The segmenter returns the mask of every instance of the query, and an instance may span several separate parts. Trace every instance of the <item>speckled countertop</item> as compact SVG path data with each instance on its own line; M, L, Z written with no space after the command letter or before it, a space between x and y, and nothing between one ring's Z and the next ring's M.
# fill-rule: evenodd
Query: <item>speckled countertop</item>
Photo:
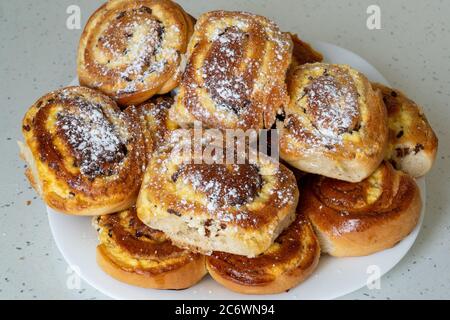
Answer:
M354 51L369 61L396 87L405 91L415 100L424 106L426 113L440 140L440 148L435 167L427 178L427 206L424 224L416 243L406 257L381 280L381 288L373 290L364 288L342 298L349 299L450 298L450 173L450 19L450 1L440 0L369 1L241 0L206 1L192 0L179 0L186 10L196 16L202 12L214 9L239 9L261 14L276 20L283 29L298 32L303 38L327 41ZM80 6L83 26L89 15L103 2L90 0L21 0L0 2L0 98L2 113L0 120L0 169L0 298L19 299L23 298L54 299L102 299L106 297L84 282L79 289L67 290L67 267L51 236L44 204L36 196L23 176L23 164L18 158L17 140L21 139L20 122L27 108L44 93L67 84L75 77L76 48L81 31L66 29L67 9L70 5ZM366 26L367 6L377 3L381 10L381 30L369 30Z

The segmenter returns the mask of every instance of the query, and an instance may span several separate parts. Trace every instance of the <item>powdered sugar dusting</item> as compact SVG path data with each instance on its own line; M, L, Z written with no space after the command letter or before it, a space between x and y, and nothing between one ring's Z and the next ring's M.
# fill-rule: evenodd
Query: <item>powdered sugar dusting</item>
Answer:
M234 111L237 115L243 112L249 103L249 97L251 94L251 84L249 80L240 75L237 69L244 54L243 49L244 43L248 35L237 28L229 28L213 38L214 43L210 52L202 68L202 76L204 79L206 88L216 102L218 107Z
M275 119L276 112L288 101L285 80L285 75L290 63L290 51L292 47L292 43L288 35L280 31L274 23L263 17L244 12L236 12L216 11L204 14L199 18L190 44L187 67L182 80L182 88L177 104L183 104L195 119L202 121L205 125L226 128L232 127L245 128L255 128L270 127Z
M61 131L69 145L72 149L77 162L73 165L79 166L80 172L90 178L94 178L99 175L109 175L114 173L113 165L122 160L126 155L127 150L125 145L119 137L112 124L109 122L104 113L101 105L88 101L78 96L76 100L70 100L71 105L75 104L75 108L60 111L57 116L57 120L56 124Z
M178 25L165 26L165 24L154 16L152 9L143 6L136 8L129 7L129 10L118 13L115 19L105 20L108 24L100 35L92 42L96 45L92 49L91 60L86 61L86 68L93 69L102 76L102 81L97 81L91 86L102 87L110 79L115 79L113 85L117 87L117 95L126 94L138 91L153 83L148 83L153 77L163 73L170 69L177 73L176 66L171 65L179 62L180 55L179 51L181 42L181 31Z
M131 60L131 64L127 66L125 70L120 73L120 77L124 78L132 76L134 77L140 75L142 72L144 67L149 63L148 56L154 54L158 48L162 36L163 28L160 22L150 19L145 21L147 28L147 32L136 41L130 41L131 46L127 50L134 52L135 58ZM135 21L129 24L124 27L126 33L131 33L139 27L143 27ZM157 70L157 67L153 66L151 67Z
M207 195L208 199L207 209L212 212L221 207L225 207L240 206L250 202L256 197L262 186L262 179L256 167L248 164L240 165L197 164L188 165L182 166L172 178L176 182L179 178L185 184L191 185L194 190L203 192Z
M328 75L324 75L314 80L305 90L308 101L308 106L306 111L314 120L317 129L323 135L333 138L345 132L352 131L355 126L359 116L359 112L357 102L357 94L351 86L353 80L347 79L347 85L339 85L334 78Z
M329 150L333 150L338 146L343 144L343 134L347 133L351 134L360 129L360 115L358 98L359 96L352 77L345 71L331 66L324 70L322 75L315 77L309 76L309 83L302 90L300 89L294 101L296 110L295 114L288 114L285 121L285 127L309 146L316 147L325 148ZM286 147L293 150L295 145L288 143ZM307 74L303 74L299 77L307 77ZM317 71L318 66L311 69Z

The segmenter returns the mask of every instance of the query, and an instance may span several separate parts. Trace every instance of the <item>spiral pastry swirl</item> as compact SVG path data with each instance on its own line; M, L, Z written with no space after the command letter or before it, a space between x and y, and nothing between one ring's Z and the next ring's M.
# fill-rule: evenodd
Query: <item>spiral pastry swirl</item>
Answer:
M145 155L144 140L138 122L130 113L121 112L115 102L101 93L85 87L68 87L50 93L39 99L28 111L23 120L23 133L26 144L21 144L21 155L29 164L26 174L30 181L47 205L60 212L79 215L91 215L106 214L128 208L135 202L143 176L145 164Z
M388 112L389 142L385 159L389 160L396 168L405 172L414 177L419 177L425 175L432 167L437 154L438 144L438 139L427 119L421 107L404 95L401 91L384 86L380 84L372 84L374 88L380 90Z
M182 126L189 126L195 121L201 121L206 127L225 129L251 129L270 128L274 122L276 114L288 101L285 82L285 76L291 60L292 50L292 42L289 35L281 32L273 22L263 17L243 12L212 11L204 14L198 19L188 50L187 64L171 116Z
M384 161L377 170L368 178L358 183L352 183L318 176L310 178L304 188L303 198L300 203L301 210L310 220L321 242L322 251L335 256L355 256L368 255L392 247L409 234L414 228L419 220L421 207L421 199L419 190L413 178L401 172L394 169L390 163Z
M249 258L242 256L219 252L213 252L212 256L206 257L207 267L210 274L215 280L229 289L240 293L251 294L271 294L284 292L296 286L307 278L315 269L318 263L320 256L320 249L319 242L310 224L303 214L298 214L296 220L279 236L268 250L255 258Z
M188 42L193 30L193 19L177 4L169 0L111 0L99 8L90 18L81 37L78 52L78 73L80 84L93 88L98 89L117 100L119 104L127 105L142 103L154 95L167 93L176 87L181 76L182 60L187 48Z
M189 154L182 152L174 152L183 142L172 139L172 146L155 155L148 166L137 204L138 217L151 228L162 230L177 245L199 251L207 254L213 251L220 251L249 256L254 256L266 250L278 236L295 219L295 210L299 195L294 175L287 168L262 154L253 162L246 162L242 164L235 164L198 162ZM216 158L220 154L225 155L225 151L216 146L213 152ZM209 144L205 141L205 147Z
M281 131L280 146L280 157L293 166L303 171L352 182L359 182L371 174L378 166L383 159L387 143L388 136L386 111L379 93L373 90L370 83L365 76L346 65L334 65L317 63L297 66L288 76L288 89L292 100L285 111L286 115L284 122L277 124Z
M104 271L120 281L141 287L163 289L181 289L189 287L198 282L206 273L204 257L199 254L192 253L174 246L162 232L149 228L137 218L135 206L127 210L110 215L101 216L94 218L93 224L98 233L100 243L97 248L97 261Z

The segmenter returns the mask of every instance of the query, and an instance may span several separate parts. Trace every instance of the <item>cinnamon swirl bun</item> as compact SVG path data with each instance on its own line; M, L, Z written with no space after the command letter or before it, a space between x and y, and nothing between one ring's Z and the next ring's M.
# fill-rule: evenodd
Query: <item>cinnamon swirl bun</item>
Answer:
M98 233L100 243L97 248L97 261L99 265L107 274L120 281L139 287L161 289L182 289L190 287L201 280L206 273L205 260L202 255L189 252L174 246L162 232L147 227L137 218L135 208L133 208L114 214L94 218L93 223Z
M181 73L183 56L186 51L189 39L193 31L193 19L177 4L169 0L111 0L99 8L89 19L81 37L78 52L78 73L80 84L93 88L98 89L117 100L119 104L129 105L142 103L156 94L164 94L175 88L178 84Z
M246 161L241 164L228 164L219 158L225 155L225 151L216 145L210 152L213 154L213 162L202 161L198 162L189 152L178 152L182 149L186 150L182 142L172 139L172 145L152 158L147 170L137 203L138 217L151 228L161 230L177 245L207 254L213 251L221 251L253 257L267 250L275 239L294 219L299 194L294 175L284 166L265 155L259 154L254 161ZM208 152L209 143L203 141L203 153Z
M396 170L387 162L383 162L377 170L368 178L358 183L351 183L318 176L313 177L306 183L300 203L300 209L310 220L320 241L322 251L334 256L357 256L368 255L394 246L411 232L419 220L421 208L421 199L419 190L413 178L402 172Z
M291 62L292 44L289 34L281 32L273 22L263 17L241 12L213 11L202 15L198 20L188 48L188 61L171 114L174 120L184 127L189 126L195 121L201 121L206 127L225 129L253 129L270 128L278 111L288 102L285 81L286 72Z
M438 145L438 140L425 115L421 107L411 100L398 90L389 88L380 84L373 84L373 87L381 91L388 112L389 142L386 157L396 168L405 172L414 177L424 176L430 170L434 162L436 156Z
M315 269L318 263L320 256L320 250L319 243L310 224L303 214L298 214L296 220L279 236L268 250L255 258L249 258L242 256L219 252L213 252L211 256L206 257L207 268L210 275L219 283L227 288L236 292L247 294L269 294L280 293L290 289L296 286L307 278Z
M388 136L386 111L379 93L373 90L370 83L364 75L346 65L337 65L317 63L298 66L288 76L288 88L291 98L291 102L285 110L286 116L283 123L277 124L280 131L280 157L293 166L303 171L352 182L359 182L371 174L378 166L383 159L387 145Z
M22 126L25 143L21 144L21 154L28 164L26 174L32 185L41 196L48 206L60 212L78 215L95 215L106 214L128 208L135 203L144 173L145 159L144 140L137 120L131 114L121 112L115 102L101 93L85 87L68 87L50 93L39 99L26 113Z

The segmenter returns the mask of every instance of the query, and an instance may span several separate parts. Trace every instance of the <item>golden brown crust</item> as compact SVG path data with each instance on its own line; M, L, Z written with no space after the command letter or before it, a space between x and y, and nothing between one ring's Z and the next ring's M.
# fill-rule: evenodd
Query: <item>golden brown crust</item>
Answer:
M60 212L79 215L90 215L105 214L125 209L134 204L142 181L145 162L142 156L144 152L144 140L136 119L130 114L121 112L114 101L99 92L83 87L68 87L49 93L38 100L28 111L23 120L23 133L26 144L21 144L22 157L30 164L26 174L34 188L40 194L47 205Z
M214 252L211 256L206 258L207 268L211 276L218 282L229 289L240 293L251 294L269 294L280 293L290 289L296 286L307 278L315 269L318 263L320 255L320 250L319 243L315 235L309 222L302 214L298 214L296 221L291 224L277 239L273 245L264 253L254 258L251 258L219 252Z
M374 89L379 89L382 94L384 102L387 108L388 115L389 135L389 143L385 159L389 160L396 168L405 172L414 177L424 176L430 170L434 162L436 156L438 145L438 139L430 125L421 107L404 95L401 91L387 87L373 82Z
M98 246L96 256L97 262L103 271L119 281L132 285L145 288L162 289L183 289L188 288L194 285L202 279L206 273L205 266L204 257L192 261L176 270L165 273L160 275L150 276L144 274L140 274L127 271L120 268L116 265L111 260L105 253L102 246Z
M225 129L251 129L270 128L274 121L276 114L288 101L285 82L285 75L291 61L292 43L288 34L281 32L273 22L263 17L241 12L214 11L203 14L198 20L188 48L188 61L171 116L182 126L191 126L194 121L201 121L206 127Z
M182 289L190 287L202 279L206 272L204 256L183 250L171 244L170 240L161 232L147 227L137 218L135 208L111 215L95 218L95 226L99 234L100 244L97 248L97 262L105 272L118 280L129 284L146 288L165 289Z
M138 216L150 227L164 231L178 245L207 253L216 250L251 256L257 255L269 247L278 234L291 223L295 216L295 210L298 199L298 191L293 174L284 166L261 154L257 156L254 162L244 164L194 163L191 153L184 153L185 141L176 141L166 150L154 156L148 166L137 204ZM217 145L214 149L216 159L222 160L217 156L225 151ZM203 139L203 155L210 144ZM189 145L196 145L195 140L190 140L193 135L188 135Z
M169 119L168 113L170 108L173 103L173 98L169 96L158 96L160 97L155 97L143 104L138 106L129 106L126 111L134 114L134 116L138 118L141 126L145 141L147 161L150 161L153 153L158 151L161 148L165 146L168 137L171 131L177 129L178 125Z
M419 190L413 178L395 169L387 162L383 162L374 174L360 183L351 183L318 176L312 177L306 184L303 196L300 202L300 209L310 220L321 242L322 251L335 256L357 256L368 255L392 247L408 235L414 228L419 220L421 208L421 199Z
M81 37L78 52L78 73L80 84L100 90L125 105L138 104L145 101L154 95L167 93L176 87L181 76L183 56L187 49L188 42L193 30L193 20L179 5L169 0L111 0L100 7L89 19Z
M298 35L293 33L289 33L291 37L293 44L293 52L291 68L301 65L309 63L317 63L323 61L323 55L319 52L312 48L311 45L301 40Z
M288 76L288 88L291 99L289 106L285 109L286 115L285 121L277 126L281 129L280 148L280 154L281 158L300 170L348 181L358 182L370 175L378 166L383 159L387 143L388 136L386 111L379 93L373 90L370 83L365 76L346 65L336 65L320 63L297 66Z

